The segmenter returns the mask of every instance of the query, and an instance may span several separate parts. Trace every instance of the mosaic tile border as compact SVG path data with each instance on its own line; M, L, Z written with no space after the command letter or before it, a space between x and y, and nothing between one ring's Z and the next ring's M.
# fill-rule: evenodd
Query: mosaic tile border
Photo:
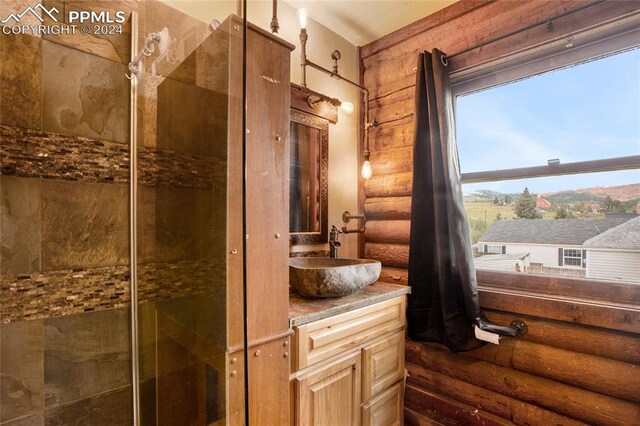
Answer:
M109 309L128 306L130 301L130 283L128 266L107 267L78 269L15 275L0 275L0 323L5 324ZM212 279L217 271L224 270L223 262L203 261L180 261L182 262L139 265L138 302L142 303L206 293L224 291L224 278L217 282Z
M71 314L126 306L129 300L129 268L125 266L86 269L66 270L9 276L5 275L0 277L0 315L2 324L23 321L47 318Z
M69 136L37 130L0 125L0 169L2 175L99 183L125 183L129 181L129 145L75 136ZM140 147L138 153L138 183L143 186L162 186L179 188L210 189L225 181L226 170L224 162L216 158L199 156L167 150Z

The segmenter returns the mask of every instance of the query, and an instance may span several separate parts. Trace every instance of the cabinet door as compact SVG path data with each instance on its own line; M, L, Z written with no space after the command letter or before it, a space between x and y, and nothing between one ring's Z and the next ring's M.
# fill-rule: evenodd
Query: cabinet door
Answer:
M367 400L376 395L380 392L403 378L404 372L404 329L363 348L363 400Z
M397 426L402 425L403 405L403 382L399 382L384 392L375 397L363 405L362 426Z
M351 356L329 364L296 380L296 424L302 426L311 426L360 425L360 420L361 387L360 378L361 361L360 354L356 353Z

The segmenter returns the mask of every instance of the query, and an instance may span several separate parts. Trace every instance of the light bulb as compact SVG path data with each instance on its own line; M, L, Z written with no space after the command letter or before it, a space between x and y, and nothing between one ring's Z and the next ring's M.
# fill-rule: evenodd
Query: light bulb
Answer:
M306 29L307 25L308 16L308 12L305 8L301 8L297 10L297 15L299 24L301 29Z
M354 110L354 106L352 103L348 102L342 102L340 108L344 110L344 111L348 113L352 113Z
M365 160L362 166L361 175L363 179L368 179L372 177L372 171L371 164L369 160Z

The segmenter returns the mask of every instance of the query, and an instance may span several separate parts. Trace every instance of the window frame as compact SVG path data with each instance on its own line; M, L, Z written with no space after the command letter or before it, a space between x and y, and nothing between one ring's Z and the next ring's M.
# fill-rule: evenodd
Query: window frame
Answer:
M572 248L563 248L563 266L571 267L575 267L582 268L583 266L582 249ZM577 259L577 264L571 264L567 262L567 260L576 261ZM567 252L577 252L571 254L567 254Z
M578 30L568 38L576 47L567 46L567 37L551 40L536 47L501 56L495 60L459 69L454 65L450 71L451 93L454 115L457 97L520 80L535 75L606 57L629 50L640 48L640 13L584 30ZM544 275L539 276L512 272L482 270L477 272L477 279L480 292L492 299L485 308L500 309L493 299L512 296L542 298L550 303L559 296L568 304L581 304L586 300L596 301L605 311L624 312L629 306L640 307L640 286L634 282ZM640 155L561 164L550 164L530 167L481 171L461 174L461 184L474 183L621 170L640 169ZM609 327L627 331L623 325L610 326L596 321L592 325ZM586 257L583 250L581 267L586 268Z
M495 245L485 244L484 247L485 248L484 253L487 254L505 254L505 248L507 248L503 245ZM491 251L493 250L499 250L497 251Z
M522 80L542 73L566 68L590 61L600 59L630 50L640 49L640 14L636 14L616 22L612 22L556 40L549 41L541 46L507 55L490 62L451 72L451 96L455 111L457 97ZM460 174L463 184L588 173L636 169L640 169L640 155L626 156L560 164L549 162L545 165L507 169L487 170ZM566 40L570 40L570 48Z

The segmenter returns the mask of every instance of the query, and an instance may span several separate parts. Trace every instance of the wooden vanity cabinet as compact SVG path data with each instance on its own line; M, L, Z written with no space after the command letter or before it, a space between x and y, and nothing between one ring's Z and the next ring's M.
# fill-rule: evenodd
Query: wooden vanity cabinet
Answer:
M297 424L304 425L324 425L359 424L360 412L361 374L361 361L359 353L353 353L346 357L314 369L297 379L295 403L299 404Z
M402 417L404 370L405 296L401 296L327 318L294 327L292 342L291 388L293 393L292 402L292 424L303 426L310 425L402 425Z

